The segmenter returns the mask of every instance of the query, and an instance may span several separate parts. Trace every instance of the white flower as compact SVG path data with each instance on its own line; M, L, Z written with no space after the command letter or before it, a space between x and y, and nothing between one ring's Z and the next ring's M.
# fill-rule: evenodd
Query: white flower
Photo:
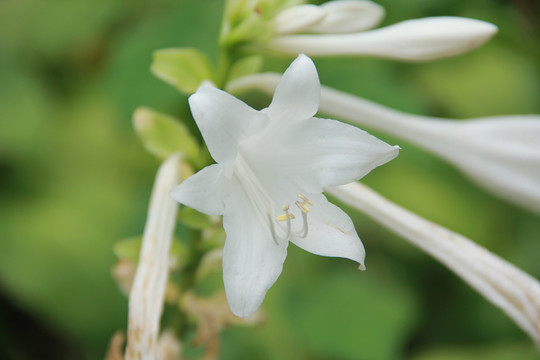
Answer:
M490 23L473 19L458 17L431 17L405 21L386 27L369 31L341 34L305 35L288 35L275 37L267 45L269 49L282 53L289 54L303 53L312 56L356 55L385 57L408 61L427 61L461 54L474 49L488 41L497 31L497 27Z
M228 301L233 313L242 318L253 314L261 304L267 291L280 276L289 241L310 252L320 255L349 258L363 265L365 251L350 219L343 211L328 202L322 191L324 187L348 183L365 175L371 170L395 157L398 150L361 130L334 120L314 118L319 106L320 83L314 64L308 57L301 55L295 60L284 74L276 90L270 106L260 111L255 110L226 92L207 86L201 87L189 100L191 110L211 154L217 164L208 166L172 190L170 195L178 201L206 214L222 215L227 236L223 254L223 276Z
M506 200L540 214L540 115L514 115L464 120L452 120L413 115L396 111L352 95L326 87L322 87L319 112L362 126L366 126L407 140L435 154L451 163L479 185ZM269 94L273 92L279 80L279 74L267 73L241 78L229 84L229 91L258 88Z
M422 218L392 203L360 183L352 183L336 187L329 188L328 192L367 215L420 248L441 262L493 304L502 310L540 347L540 282L528 274L465 237Z

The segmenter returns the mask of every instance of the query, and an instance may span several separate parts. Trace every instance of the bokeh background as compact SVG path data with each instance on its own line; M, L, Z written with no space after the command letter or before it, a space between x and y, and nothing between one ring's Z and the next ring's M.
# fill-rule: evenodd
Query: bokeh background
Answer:
M131 114L141 104L183 118L195 132L184 95L153 77L149 70L153 50L167 47L192 46L205 50L214 61L223 0L0 0L0 359L101 359L111 336L118 329L126 329L127 303L109 273L116 260L111 248L117 240L142 233L157 160L145 152L132 129ZM424 360L469 359L507 360L540 358L531 341L506 317L436 261L364 217L349 210L366 247L368 272L359 273L351 261L314 256L291 246L282 276L270 291L263 306L268 318L265 325L254 329L230 328L223 333L222 359L401 359ZM473 17L497 24L501 32L482 48L460 57L421 64L407 64L382 59L315 59L322 82L397 109L420 114L456 118L523 113L540 113L540 4L535 0L380 0L388 12L383 24L425 16L448 15ZM366 177L364 181L391 200L467 236L540 278L540 218L495 198L467 180L449 165L405 142L379 133L380 138L403 147L400 157ZM266 70L283 71L292 59L268 58ZM269 99L260 97L259 106Z

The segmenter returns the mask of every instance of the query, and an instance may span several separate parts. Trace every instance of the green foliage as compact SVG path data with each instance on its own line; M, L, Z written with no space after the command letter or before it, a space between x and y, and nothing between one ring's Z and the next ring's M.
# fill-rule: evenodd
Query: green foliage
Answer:
M515 359L526 360L538 360L538 351L532 347L527 343L510 343L504 342L504 343L492 345L475 347L464 347L462 346L454 348L433 348L425 351L418 355L410 359L413 360L453 360L457 359L464 360L476 360L480 359L499 360L511 360Z
M141 250L142 240L142 235L140 236L135 236L123 239L116 242L113 246L113 251L118 260L127 260L134 263L138 263ZM188 252L184 245L180 241L176 240L171 243L170 256L177 258L177 263L181 265L186 263Z
M163 160L174 153L179 152L189 161L197 162L200 153L200 149L196 141L192 136L186 126L178 120L172 117L147 108L138 108L135 112L133 118L134 127L146 150L157 157Z
M191 208L183 207L178 213L178 220L182 223L187 227L193 229L202 230L213 226L211 219L208 215L203 214Z
M135 236L129 238L123 239L115 243L113 247L113 251L116 257L120 260L128 260L134 263L138 262L141 249L142 240L142 236Z
M229 81L245 76L254 74L258 72L262 69L263 63L263 57L260 55L252 55L241 58L232 65L229 73L228 80Z
M151 66L151 70L154 75L177 88L180 91L188 95L194 93L203 81L212 79L212 71L210 62L205 54L196 49L190 48L172 48L170 49L163 49L155 51L153 55L153 61Z
M238 44L255 43L261 43L270 39L273 30L269 21L280 11L292 6L306 2L302 0L259 0L255 1L237 0L228 0L226 4L222 30L220 38L220 45L224 47L231 47Z

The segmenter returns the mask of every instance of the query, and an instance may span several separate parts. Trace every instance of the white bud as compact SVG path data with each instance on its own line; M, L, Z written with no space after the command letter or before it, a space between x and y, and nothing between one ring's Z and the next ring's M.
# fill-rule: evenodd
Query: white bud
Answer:
M272 25L276 34L281 35L291 34L301 32L317 24L326 16L326 12L320 7L315 5L306 4L290 7L280 12L272 21Z
M362 184L355 182L346 185L325 189L330 193L345 203L359 210L389 229L412 243L438 260L466 282L487 300L502 310L524 331L540 346L540 282L520 269L463 236L424 219L389 201Z
M281 53L292 54L304 53L309 56L360 55L385 57L408 61L425 61L454 56L474 49L488 41L497 31L497 26L483 21L466 18L454 17L432 17L406 21L382 28L358 33L333 35L293 35L277 37L271 40L268 45L270 49Z
M145 226L139 262L129 297L128 338L125 359L156 359L157 348L157 341L169 269L169 254L176 222L176 216L178 205L169 195L169 191L179 182L179 162L180 158L177 154L173 154L161 165L157 173L150 201L147 220Z
M378 25L385 15L385 11L383 7L370 1L364 0L337 0L323 3L320 8L326 11L326 15L319 23L308 29L308 32L321 33L348 33L362 31L373 28Z

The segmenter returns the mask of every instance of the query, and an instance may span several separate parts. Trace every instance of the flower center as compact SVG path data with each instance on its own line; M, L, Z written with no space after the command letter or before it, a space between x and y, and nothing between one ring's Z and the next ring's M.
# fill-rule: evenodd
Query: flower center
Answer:
M301 230L296 234L304 239L308 235L308 226L307 215L309 211L308 204L312 206L314 205L307 197L302 194L297 195L302 201L296 201L295 204L301 212L303 222ZM286 221L286 232L285 239L288 240L290 236L291 232L291 220L295 219L295 215L289 212L289 205L285 205L281 208L286 213L276 217L276 222L281 222ZM277 236L273 227L273 223L271 223L271 228L272 234L274 238Z
M300 237L305 238L308 233L308 226L307 215L309 211L309 205L313 207L313 203L303 194L298 194L299 201L295 201L295 205L300 211L302 219L302 227L296 231L293 230L292 220L297 217L291 212L288 204L281 207L284 214L275 217L275 202L270 195L266 188L261 182L244 156L239 150L235 163L235 167L234 171L238 180L257 215L260 216L262 221L268 223L270 233L276 245L289 240L292 233Z

